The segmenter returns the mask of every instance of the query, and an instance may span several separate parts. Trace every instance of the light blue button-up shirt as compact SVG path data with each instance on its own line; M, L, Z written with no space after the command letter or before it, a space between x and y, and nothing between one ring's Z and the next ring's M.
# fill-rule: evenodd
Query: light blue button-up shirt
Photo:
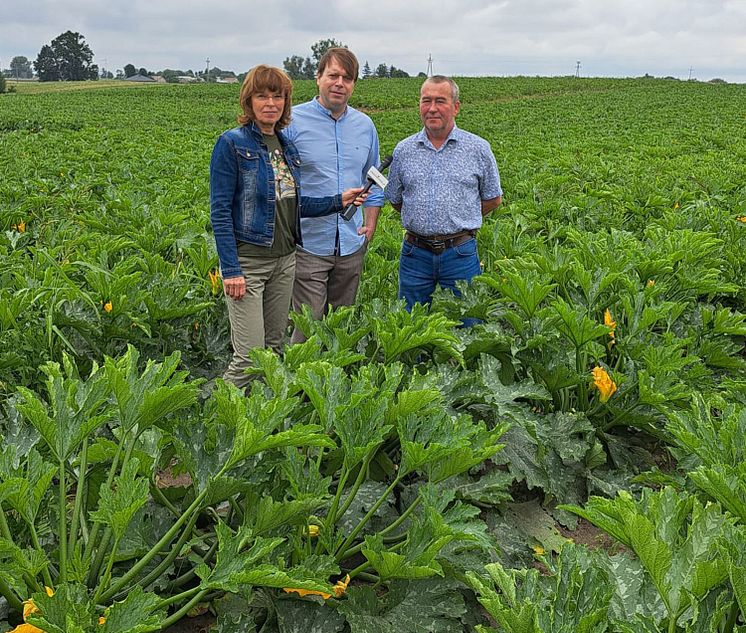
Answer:
M480 137L454 126L443 145L437 149L432 145L424 129L418 133L403 140L396 146L388 176L389 183L385 190L386 198L393 204L401 205L401 219L405 229L424 236L453 234L465 230L476 230L482 226L481 202L502 196L499 172L489 143Z
M349 188L362 186L366 181L366 176L370 166L379 166L379 140L374 124L368 116L348 105L341 117L335 120L331 115L331 111L324 107L315 99L293 107L291 124L284 130L285 134L297 147L301 160L301 195L317 197L339 194ZM316 218L301 218L301 229L303 237L303 250L318 256L334 255L339 233L339 254L345 256L357 251L364 245L365 237L357 233L363 222L363 212L359 209L350 221L346 221L337 214ZM374 185L364 206L379 207L383 205L383 191Z

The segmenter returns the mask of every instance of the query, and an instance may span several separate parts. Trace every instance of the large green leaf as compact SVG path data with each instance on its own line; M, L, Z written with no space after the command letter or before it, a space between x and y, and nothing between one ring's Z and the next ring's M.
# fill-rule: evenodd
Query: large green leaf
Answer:
M344 630L345 618L337 610L328 605L288 599L277 602L277 617L279 633L339 633Z
M153 593L146 593L140 586L135 586L128 594L124 601L116 602L106 609L104 615L105 623L96 630L102 633L147 633L158 627L165 618L165 613L157 609L161 599Z
M460 633L463 629L459 619L464 615L465 608L462 597L452 584L435 579L427 579L414 582L395 581L390 585L388 593L379 597L374 589L369 587L350 587L346 593L347 599L339 602L338 609L346 618L352 633L391 633L391 631L405 631L409 633Z
M186 383L187 371L176 371L181 361L180 352L175 352L159 363L149 360L141 374L138 363L140 353L129 344L126 354L117 359L107 358L104 366L106 377L118 407L120 424L127 432L135 428L140 432L153 425L161 423L173 413L191 407L196 401L199 386L199 382Z
M123 536L128 526L137 512L149 500L149 487L148 480L142 477L136 477L139 466L139 460L132 458L125 465L121 474L115 477L112 489L102 485L99 494L99 504L97 510L90 513L92 520L110 526L117 541Z
M320 579L314 578L311 572L302 568L283 569L269 562L272 553L284 540L280 538L268 538L254 537L248 528L242 528L234 535L229 527L221 522L216 527L219 546L215 564L212 569L203 563L197 566L195 571L201 580L201 589L215 589L239 593L248 585L281 588L294 588L333 593L330 585Z
M636 501L627 493L622 493L614 500L591 498L585 509L569 506L565 508L587 519L625 544L633 550L652 579L672 621L677 622L693 603L701 599L725 581L728 571L725 561L718 555L718 547L724 537L724 532L730 521L712 503L704 507L694 496L678 493L669 487L657 492L644 490L640 500Z
M104 375L95 364L88 381L79 379L70 360L66 355L64 361L65 376L58 363L48 363L40 368L47 375L46 384L49 401L48 407L31 391L23 387L17 388L24 401L18 404L17 408L39 432L57 461L67 460L74 451L79 447L83 440L110 417L111 413L105 406L109 393Z
M64 584L56 587L53 595L49 596L44 592L33 594L32 599L38 610L26 617L26 621L48 633L87 633L98 626L98 617L90 601L85 586Z

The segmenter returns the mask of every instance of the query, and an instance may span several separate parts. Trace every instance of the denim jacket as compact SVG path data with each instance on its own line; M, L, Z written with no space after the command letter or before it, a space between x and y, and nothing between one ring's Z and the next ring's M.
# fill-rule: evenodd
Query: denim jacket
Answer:
M263 142L261 132L254 122L225 132L219 138L213 150L210 165L210 215L223 279L242 275L237 252L237 240L260 246L271 246L274 238L275 216L275 180L267 148ZM296 199L300 202L296 231L300 245L300 217L319 217L343 210L341 194L320 198L300 197L300 158L295 146L278 130L277 136L283 148L284 157L295 181Z

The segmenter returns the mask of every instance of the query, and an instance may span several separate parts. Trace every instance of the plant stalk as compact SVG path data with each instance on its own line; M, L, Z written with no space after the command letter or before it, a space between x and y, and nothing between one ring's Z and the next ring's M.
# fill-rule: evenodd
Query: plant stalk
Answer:
M203 597L209 593L209 590L203 590L198 593L186 604L184 606L169 617L161 624L161 628L165 629L179 621L183 616L187 614L190 609L201 601Z
M83 441L80 457L79 471L73 512L68 547L68 551L74 552L77 542L78 522L82 525L85 521L85 517L82 516L81 508L85 490L87 462L88 439L86 436Z
M338 563L341 559L341 556L353 542L365 525L372 517L378 509L389 496L400 482L404 475L400 473L379 499L366 514L343 543L337 550L337 554L335 557Z
M59 553L59 562L60 566L59 573L59 582L64 584L67 580L67 523L66 500L66 481L65 474L66 468L65 459L60 459L59 486L59 519L58 536L60 552Z
M22 601L18 598L14 591L0 578L0 595L4 597L7 601L11 609L22 612L23 610L23 605Z
M47 556L40 544L36 530L34 524L29 524L29 529L32 541L33 546L39 553L43 555L46 560L48 560ZM54 586L48 567L45 566L42 572L45 584L50 587Z
M124 587L132 584L134 579L152 559L155 555L166 547L176 535L183 525L198 509L207 494L206 488L198 495L189 507L184 513L150 551L123 576L105 593L101 596L101 600L105 602L110 600Z

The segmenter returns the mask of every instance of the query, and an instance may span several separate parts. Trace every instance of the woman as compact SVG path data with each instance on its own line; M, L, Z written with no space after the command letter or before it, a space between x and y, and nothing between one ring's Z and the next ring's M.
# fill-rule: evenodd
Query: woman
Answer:
M350 202L363 203L362 188L350 189L341 194L326 198L300 197L300 160L296 149L280 131L289 124L292 101L292 84L285 72L273 67L259 64L246 75L240 93L242 113L238 118L240 126L222 134L214 147L210 165L210 194L211 218L227 302L234 355L223 379L243 388L251 381L244 371L250 365L247 353L251 348L266 346L279 352L287 325L294 277L296 244L301 244L300 217L316 217L342 211Z

